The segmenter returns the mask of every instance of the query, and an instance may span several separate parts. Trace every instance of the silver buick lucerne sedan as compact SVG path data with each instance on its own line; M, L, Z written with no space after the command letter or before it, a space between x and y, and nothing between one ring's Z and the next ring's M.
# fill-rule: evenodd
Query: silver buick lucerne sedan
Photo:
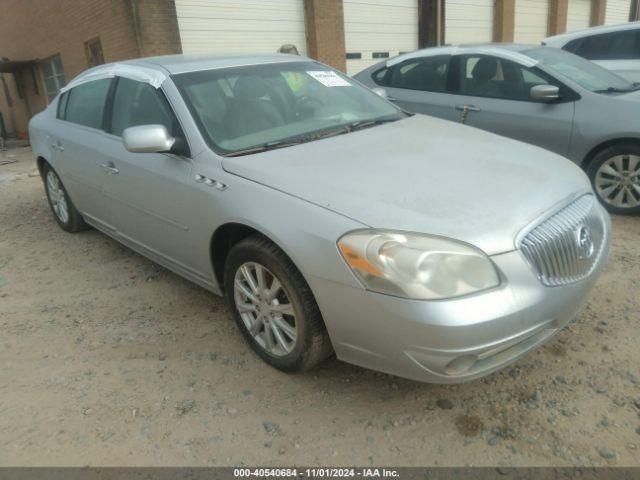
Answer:
M212 292L226 296L236 321L249 344L269 364L285 371L306 370L333 353L345 361L420 381L451 383L480 377L508 364L549 339L569 322L595 281L608 253L610 219L593 194L588 178L575 164L546 150L469 127L429 117L410 115L326 65L295 56L278 55L224 59L178 56L151 58L96 67L75 78L30 125L31 140L54 217L63 230L74 233L90 225Z

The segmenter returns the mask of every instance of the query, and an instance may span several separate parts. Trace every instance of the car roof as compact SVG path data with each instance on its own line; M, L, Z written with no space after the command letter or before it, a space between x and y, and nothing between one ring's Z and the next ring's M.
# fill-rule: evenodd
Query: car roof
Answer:
M302 62L314 62L314 60L296 55L283 54L261 55L229 56L225 57L209 55L180 55L148 57L104 64L88 69L81 73L61 89L61 93L84 83L116 76L124 77L148 83L156 88L160 87L168 75L221 68L279 63Z
M526 66L532 66L538 62L521 52L534 48L539 47L539 45L534 45L514 43L485 43L483 44L470 44L450 45L439 47L430 47L399 55L387 61L386 65L391 66L409 59L441 55L480 54L491 55L511 60Z
M581 30L569 32L549 37L542 41L543 44L551 46L563 46L570 41L575 39L587 37L593 35L629 30L640 28L640 20L628 23L615 25L597 26Z
M160 68L166 71L170 74L176 74L204 70L252 65L257 65L301 61L313 62L313 60L302 56L286 54L248 55L222 56L210 55L179 54L171 55L150 57L128 60L122 63L134 66L138 65L142 67Z

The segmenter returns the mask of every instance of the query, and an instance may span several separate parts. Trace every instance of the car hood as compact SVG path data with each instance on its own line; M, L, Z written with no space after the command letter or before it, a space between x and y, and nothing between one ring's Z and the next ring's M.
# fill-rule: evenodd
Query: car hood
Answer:
M516 234L546 211L571 197L592 190L588 180L580 168L562 157L539 148L456 123L419 115L396 122L291 147L250 155L225 158L222 163L226 171L279 190L336 212L371 227L437 234L464 241L479 247L489 255L514 250Z
M640 102L640 90L636 90L628 93L608 95L608 98L614 99L621 103L625 104L630 101L635 102ZM637 110L638 106L634 104L631 108L637 115Z

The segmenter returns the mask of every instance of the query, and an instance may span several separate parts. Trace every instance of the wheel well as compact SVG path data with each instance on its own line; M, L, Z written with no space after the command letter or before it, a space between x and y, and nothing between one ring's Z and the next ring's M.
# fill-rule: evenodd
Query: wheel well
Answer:
M591 149L585 157L581 164L581 166L585 171L589 165L589 164L598 153L603 150L617 144L624 143L631 143L640 146L640 139L636 138L618 138L616 139L608 140L598 145Z
M212 262L216 279L222 291L224 288L224 266L228 253L233 246L245 238L255 234L263 235L262 233L255 229L246 225L237 223L229 223L221 226L215 231L211 241L210 249Z
M36 160L39 173L42 178L43 175L44 165L48 163L46 159L44 157L40 156L38 156Z

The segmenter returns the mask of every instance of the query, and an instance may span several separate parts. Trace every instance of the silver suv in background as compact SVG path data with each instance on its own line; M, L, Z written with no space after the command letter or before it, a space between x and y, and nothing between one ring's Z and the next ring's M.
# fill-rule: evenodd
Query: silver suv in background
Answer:
M640 82L640 22L632 22L625 24L610 26L600 26L578 31L553 36L543 40L542 45L552 46L573 53L598 64L633 82Z
M513 44L485 45L429 48L402 55L371 67L356 75L356 79L382 94L406 110L460 122L548 149L572 160L587 172L601 201L611 212L622 213L640 213L640 87L585 59L555 48Z

